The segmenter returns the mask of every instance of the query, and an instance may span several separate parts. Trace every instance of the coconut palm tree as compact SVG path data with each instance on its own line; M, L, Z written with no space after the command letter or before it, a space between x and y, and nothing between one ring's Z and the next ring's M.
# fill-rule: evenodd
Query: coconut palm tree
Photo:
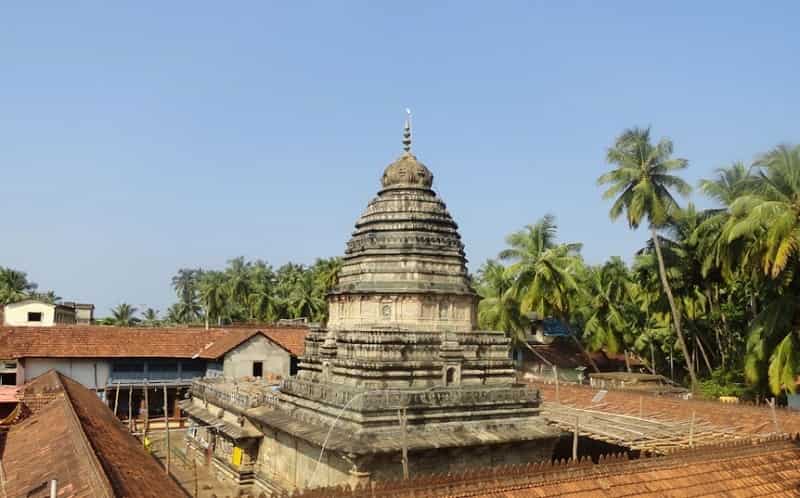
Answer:
M228 266L225 270L224 274L227 281L228 301L230 305L246 309L248 308L248 296L251 291L251 278L250 276L251 264L242 257L238 257L228 261Z
M250 292L247 298L250 318L269 322L274 321L279 317L280 309L277 297L275 293L276 279L275 273L270 265L261 260L257 260L252 266L250 270Z
M588 340L589 348L596 351L604 348L613 354L622 349L627 349L626 332L629 332L629 317L625 315L630 302L628 291L630 280L627 268L621 258L614 257L600 267L591 270L588 285L588 293L590 297L588 304L590 313L584 327L584 338Z
M523 229L509 235L506 239L506 243L509 247L500 252L499 257L502 260L512 260L521 266L537 260L544 251L555 246L557 228L554 215L547 214L533 225L528 225Z
M579 255L582 245L576 243L556 244L557 226L553 215L547 215L538 222L508 236L506 242L510 247L500 252L499 258L512 261L507 270L512 277L514 282L509 291L520 304L520 309L523 314L534 311L543 317L551 316L560 319L569 330L577 345L583 352L595 371L599 371L590 355L584 350L583 346L571 330L570 321L573 304L579 296L579 286L575 275L584 267Z
M324 312L325 302L315 290L313 274L309 271L305 271L298 276L289 294L287 303L293 318L307 317L311 320L318 320L322 318Z
M160 323L159 315L159 311L153 308L149 307L144 310L142 315L145 325L152 327L158 326Z
M55 292L51 290L46 292L34 292L30 294L30 297L37 300L51 304L55 304L59 302L62 298L55 293Z
M196 269L183 268L178 270L177 274L172 279L172 286L178 296L178 301L177 305L171 314L180 323L190 323L194 321L199 317L201 308L197 301L198 299L198 281L202 272Z
M797 274L797 268L800 263L800 146L780 145L762 157L754 164L758 170L757 177L748 192L738 197L730 205L730 218L724 230L728 243L744 243L739 256L740 263L761 270L766 304L754 320L748 337L745 367L745 374L749 381L756 383L762 380L765 367L770 388L776 395L785 390L794 392L796 388L796 375L800 368L800 303L800 278Z
M501 330L517 342L526 342L525 333L529 324L527 319L521 312L519 303L511 291L514 282L513 277L502 264L494 260L488 260L477 272L477 291L481 299L478 306L478 321L481 328L487 330Z
M673 173L689 166L686 159L672 158L673 144L669 139L662 139L656 144L651 144L650 129L633 128L624 131L616 140L614 145L608 150L607 161L617 167L598 178L598 184L609 186L602 196L606 199L615 199L610 210L610 219L615 220L624 214L630 228L637 229L644 220L649 223L654 247L657 257L661 282L668 299L674 327L681 350L686 358L690 358L688 349L681 325L681 315L668 281L658 231L668 220L669 216L678 206L671 189L682 195L688 195L692 189L684 180ZM693 365L687 365L693 389L697 387L698 380Z
M752 174L751 169L741 162L736 162L727 168L720 168L716 170L717 177L713 179L704 179L699 182L699 188L704 194L718 203L720 207L706 211L706 215L691 237L702 258L702 271L705 277L716 271L720 275L713 277L718 280L735 278L737 268L734 262L736 253L741 252L740 244L730 244L723 229L730 218L730 206L736 199L749 192L757 180Z
M579 255L580 244L561 244L542 252L538 259L530 265L513 265L509 268L515 276L513 291L519 301L523 312L535 311L541 316L553 316L568 322L572 309L572 304L580 289L575 275L581 262Z
M197 269L183 268L178 270L177 274L172 279L172 285L180 300L184 302L189 301L196 291L198 273Z
M727 231L729 241L745 238L752 242L761 263L764 273L772 278L776 278L800 258L800 145L793 147L782 145L772 150L757 161L755 165L759 168L758 181L753 184L752 192L738 197L731 205L732 224Z
M520 303L523 312L536 311L547 317L546 312L556 310L560 314L568 309L568 294L578 286L571 271L575 269L576 258L581 248L581 244L556 244L557 225L553 216L548 214L534 224L511 234L505 239L509 247L499 253L500 260L512 261L507 271L514 278L513 293Z
M204 271L199 282L199 287L200 301L204 310L205 329L208 329L210 319L216 319L218 325L221 325L222 316L228 304L229 295L230 297L228 282L224 274L218 271Z
M139 321L135 316L137 308L123 302L111 309L112 317L112 323L117 326L133 326Z
M26 273L8 268L0 267L0 304L8 304L20 301L29 297L37 288L36 284L28 281Z
M315 285L319 290L323 297L334 288L338 281L338 275L342 265L342 258L318 258L310 268L314 275Z

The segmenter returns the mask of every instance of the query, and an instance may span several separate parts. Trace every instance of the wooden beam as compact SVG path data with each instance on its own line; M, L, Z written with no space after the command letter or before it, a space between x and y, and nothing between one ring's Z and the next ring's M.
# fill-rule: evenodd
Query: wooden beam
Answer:
M555 389L556 401L560 403L560 393L559 384L558 371L557 366L553 365L553 373L555 381Z
M168 475L170 472L170 468L171 450L170 443L169 420L168 404L167 393L167 387L168 386L164 385L163 390L163 403L165 426L166 450L165 470Z
M578 446L580 426L580 420L579 416L575 416L575 423L573 435L572 458L576 462L578 458Z
M128 406L128 420L129 430L132 432L136 431L135 430L135 426L133 425L132 414L132 399L133 389L129 387Z
M149 425L149 396L148 389L146 386L143 388L144 398L144 408L145 412L144 415L143 442L146 444Z
M119 397L119 395L120 387L118 383L117 385L115 397L114 408L114 415L117 416L117 412Z

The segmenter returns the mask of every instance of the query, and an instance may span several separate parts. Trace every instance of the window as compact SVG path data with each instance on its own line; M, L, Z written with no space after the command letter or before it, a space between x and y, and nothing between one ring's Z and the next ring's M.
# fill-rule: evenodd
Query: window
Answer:
M257 361L259 362L253 362L252 372L252 376L255 377L263 377L263 362Z
M40 312L28 312L28 322L41 322L42 320L42 313Z

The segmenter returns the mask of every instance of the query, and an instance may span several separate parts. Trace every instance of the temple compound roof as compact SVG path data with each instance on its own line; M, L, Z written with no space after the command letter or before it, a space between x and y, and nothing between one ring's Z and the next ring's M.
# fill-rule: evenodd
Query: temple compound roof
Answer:
M682 422L686 427L694 415L698 430L705 425L713 427L715 432L726 432L729 436L757 441L762 438L784 433L800 433L800 411L783 408L772 409L767 405L756 406L744 404L729 404L706 400L686 400L674 397L654 395L650 393L619 390L598 390L584 385L562 384L557 388L552 384L539 383L537 386L546 401L544 411L558 412L558 405L574 410L581 410L598 415L606 414L658 421ZM698 437L694 444L703 444Z
M600 458L599 465L590 460L542 463L465 472L424 476L404 481L391 481L375 483L359 488L339 487L320 488L293 495L294 498L508 498L551 497L589 498L604 497L708 497L729 496L733 497L796 496L800 493L800 442L797 436L777 438L756 446L746 442L734 443L677 452L664 457L629 460L626 455L612 455Z
M0 326L0 358L186 358L218 359L237 346L255 335L262 335L294 356L302 355L304 348L304 341L307 329L303 327L217 328L208 329L180 327L126 327L91 325L72 325L48 327L22 327Z
M49 496L54 480L57 496L63 498L105 498L128 497L155 498L185 498L186 494L132 435L125 431L109 408L93 393L75 381L51 369L20 389L20 402L12 425L0 433L3 484L0 496L15 497L36 497Z

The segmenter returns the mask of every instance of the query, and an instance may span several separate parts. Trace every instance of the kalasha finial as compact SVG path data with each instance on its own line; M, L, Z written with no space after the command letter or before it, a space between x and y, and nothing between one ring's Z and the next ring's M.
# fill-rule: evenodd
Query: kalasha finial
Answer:
M411 110L408 108L406 108L406 112L407 116L405 121L404 130L404 134L403 142L405 152L410 152L411 146Z

